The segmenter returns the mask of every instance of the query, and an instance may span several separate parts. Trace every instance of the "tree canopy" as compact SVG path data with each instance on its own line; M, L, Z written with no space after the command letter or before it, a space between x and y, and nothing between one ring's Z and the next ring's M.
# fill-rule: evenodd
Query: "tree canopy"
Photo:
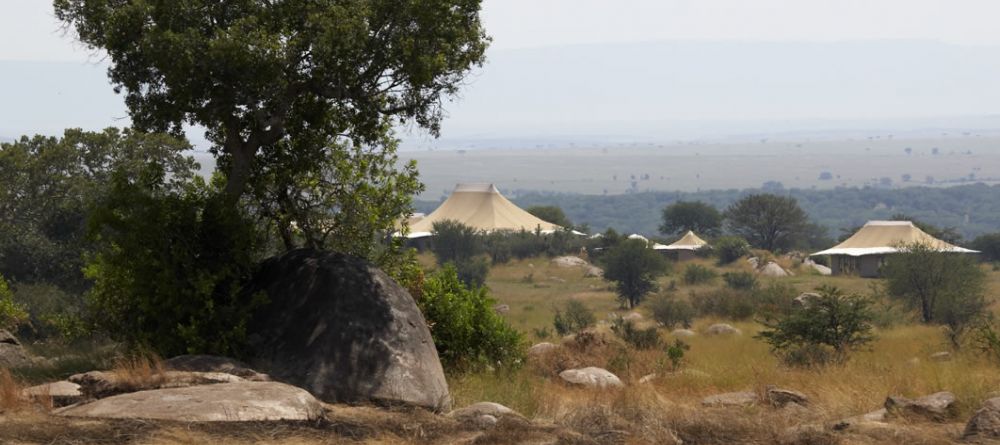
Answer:
M343 139L361 147L378 144L398 122L412 122L436 135L440 127L443 101L455 92L470 69L482 64L488 41L479 18L481 0L288 0L279 2L194 0L179 2L127 0L54 0L55 15L77 32L78 39L92 49L106 51L111 63L108 74L117 92L123 92L135 127L147 131L168 131L179 134L184 124L203 125L227 180L224 194L232 205L245 193L257 162L264 162L261 149L311 151L317 160L321 150Z
M722 215L715 207L700 201L678 201L668 206L663 209L662 220L659 231L664 234L681 234L690 231L707 236L714 236L718 234L722 224Z
M526 209L527 212L543 220L560 226L564 228L572 228L572 222L568 219L563 211L560 207L551 205L549 206L533 206Z
M655 291L657 287L656 278L666 273L667 262L659 253L647 247L645 241L632 239L623 241L610 249L602 258L605 269L604 275L605 279L615 282L617 292L622 304L630 308L634 308L651 292Z
M729 230L745 239L753 246L771 251L790 247L802 233L808 223L808 217L794 198L779 196L771 194L752 194L734 203L724 212Z

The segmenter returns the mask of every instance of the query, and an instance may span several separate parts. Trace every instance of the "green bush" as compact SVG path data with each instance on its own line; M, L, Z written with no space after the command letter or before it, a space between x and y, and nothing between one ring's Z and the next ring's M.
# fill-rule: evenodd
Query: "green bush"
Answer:
M434 235L431 240L431 249L439 265L443 265L450 262L458 264L484 252L483 238L478 230L453 220L434 222L432 231Z
M589 327L593 326L596 322L596 318L591 310L586 307L583 303L577 300L570 300L565 303L564 310L556 309L554 319L554 328L557 334L561 336L578 333Z
M423 292L418 304L429 326L442 363L451 370L465 371L489 368L516 368L522 364L524 356L522 335L509 325L493 308L496 302L490 297L486 288L468 288L462 282L453 266L447 265L442 269L431 274L425 279Z
M665 350L666 359L669 362L671 371L676 371L680 369L683 363L686 351L690 350L690 346L680 339L675 339L673 343L668 345Z
M90 218L89 233L95 244L95 253L89 258L84 274L95 283L87 296L88 315L94 326L116 340L166 356L197 353L240 356L245 339L246 326L255 309L266 301L266 295L245 295L240 289L253 273L259 239L252 220L234 209L212 188L199 179L181 184L168 183L162 169L155 164L145 166L133 181L125 172L116 172L108 195L98 203Z
M488 260L484 257L480 256L458 261L457 264L453 264L460 280L469 288L478 288L484 286L490 270L490 265Z
M645 350L657 348L661 345L661 340L658 331L655 326L643 329L637 328L631 320L626 320L622 317L618 317L613 320L611 328L613 332L628 344L637 349Z
M751 272L741 271L739 272L728 272L723 274L723 278L728 288L738 290L755 290L758 286L757 276Z
M690 285L708 283L714 281L717 276L716 272L709 268L698 264L690 264L686 266L683 277L684 283Z
M69 293L53 284L42 284L17 284L13 290L14 300L27 311L28 318L18 333L21 337L36 340L67 339L65 334L72 334L71 337L82 333L76 328L82 328L82 304L80 296ZM69 325L76 325L71 330Z
M24 307L14 301L13 294L10 290L7 283L1 275L0 278L0 329L9 330L16 330L17 327L28 320L29 316Z
M847 295L835 287L823 286L817 289L819 297L811 299L807 305L789 312L774 321L764 321L766 329L756 336L770 345L773 353L779 356L786 364L798 366L822 365L830 363L842 363L847 360L849 353L865 346L873 340L871 301L859 295Z
M741 258L749 253L749 243L741 237L727 236L716 239L712 245L712 251L717 255L719 264L724 265L729 264Z
M662 324L668 328L673 328L678 325L686 328L690 327L695 316L695 310L689 302L676 298L671 295L660 295L651 299L648 304L654 320Z
M749 319L755 315L756 309L751 293L724 288L710 292L699 294L692 292L690 300L697 314L704 316L716 316L736 320L744 320Z

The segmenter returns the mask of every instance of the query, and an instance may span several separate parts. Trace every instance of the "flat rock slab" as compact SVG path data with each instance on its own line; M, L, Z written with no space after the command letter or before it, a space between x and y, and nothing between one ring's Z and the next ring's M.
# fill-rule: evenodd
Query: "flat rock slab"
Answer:
M71 406L55 411L56 416L116 419L143 419L194 422L232 422L289 420L298 421L316 420L323 415L322 404L305 390L277 382L239 382L181 388L160 389L119 395L80 405Z
M941 421L954 417L956 408L955 405L956 399L954 394L945 391L932 394L915 399L910 399L900 396L889 396L885 402L884 406L890 415L898 415L904 417L921 417L928 420Z
M81 391L80 385L67 381L59 381L30 387L22 390L22 396L27 398L36 399L41 399L50 398L55 406L63 406L76 403L82 400L84 395Z
M558 375L565 381L572 384L584 386L591 388L618 388L624 386L620 379L614 374L604 369L595 367L588 367L586 368L565 370Z
M68 380L79 385L81 390L87 397L102 398L118 394L147 390L167 388L174 388L212 384L242 382L242 378L231 374L218 372L200 372L174 371L156 372L141 378L131 378L127 376L122 376L112 371L93 371L70 376Z
M546 342L541 342L530 347L527 352L531 356L545 355L559 348L559 346L552 343Z
M230 374L247 380L256 381L271 381L270 377L266 374L260 373L252 369L246 364L240 361L226 357L207 355L180 355L164 361L164 365L166 369L176 371L200 372L207 373L221 373Z

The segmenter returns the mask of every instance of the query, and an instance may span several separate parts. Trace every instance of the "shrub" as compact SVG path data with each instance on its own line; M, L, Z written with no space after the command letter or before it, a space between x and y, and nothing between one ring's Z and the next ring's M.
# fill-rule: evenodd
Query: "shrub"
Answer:
M475 229L453 220L445 220L433 223L433 235L430 248L440 266L450 262L458 264L484 252L483 240L479 232Z
M489 261L484 257L480 256L458 261L454 266L459 278L468 288L478 288L484 286L490 270Z
M14 330L21 324L28 320L29 316L25 308L14 301L13 294L10 290L4 278L0 275L0 329L10 330Z
M690 300L697 314L704 316L716 316L736 320L745 320L754 316L756 309L752 296L749 292L734 290L725 288L710 292L701 294L692 293Z
M712 245L713 249L718 258L718 264L723 265L729 264L748 254L750 246L747 241L739 237L728 236L717 238Z
M463 371L490 367L515 368L523 362L522 336L492 309L495 303L485 288L468 288L462 282L453 266L447 264L444 268L429 275L424 282L423 296L417 301L429 327L442 362L447 368Z
M970 247L981 252L980 256L983 261L994 262L1000 261L1000 233L993 233L979 236L970 243Z
M634 348L643 350L652 349L660 346L661 342L658 330L654 327L642 329L636 327L633 321L625 319L621 317L618 317L613 320L611 328L613 332Z
M542 327L540 328L533 328L533 332L536 338L541 339L548 339L552 334L550 330L546 327Z
M859 295L846 295L836 287L823 286L817 289L819 297L810 300L809 304L792 311L772 322L764 321L766 329L756 336L769 344L773 352L790 365L822 365L828 363L841 363L847 360L849 353L866 345L874 339L871 322L873 317L870 309L871 301Z
M586 307L583 303L577 300L568 300L562 312L557 308L554 318L554 327L558 335L563 336L569 334L574 334L594 325L596 323L596 319L592 311Z
M672 344L668 345L665 351L666 357L670 364L670 371L678 371L683 363L683 359L687 351L690 350L690 346L680 339L676 339Z
M59 337L66 339L66 334L70 334L77 329L63 329L69 323L73 323L82 328L81 314L82 310L82 302L79 295L73 295L54 285L46 283L26 284L17 284L13 291L14 301L27 311L27 318L18 331L19 337L37 340L44 339L55 339Z
M695 310L689 302L676 298L671 295L660 295L650 300L649 307L652 312L653 319L668 328L673 328L678 325L686 328L690 327L695 315Z
M728 272L723 274L723 278L728 288L739 290L753 290L757 288L758 284L756 275L751 272L741 271L739 272Z
M683 278L685 283L690 285L708 283L712 282L717 276L716 272L702 265L696 264L690 264L686 266Z

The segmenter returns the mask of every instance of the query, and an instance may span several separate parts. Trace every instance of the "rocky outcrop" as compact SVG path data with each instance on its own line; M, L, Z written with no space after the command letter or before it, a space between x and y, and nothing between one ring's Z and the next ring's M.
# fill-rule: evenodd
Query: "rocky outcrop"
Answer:
M963 439L967 440L974 439L1000 439L1000 397L995 397L985 401L981 407L967 423L963 435Z
M183 355L169 359L164 362L164 366L167 370L212 373L223 373L233 375L249 381L270 381L270 376L258 372L252 369L246 364L237 360L224 357L208 355Z
M0 330L0 368L20 368L32 366L34 362L33 358L27 353L18 339L9 332L5 330Z
M760 275L770 277L786 277L792 275L775 262L769 262L763 266L758 268L757 271Z
M117 419L144 419L191 422L230 422L295 420L302 421L319 419L323 413L322 404L305 390L277 382L240 382L222 384L152 390L123 394L102 399L89 403L71 406L55 411L56 416Z
M576 267L585 267L590 265L586 260L575 256L562 256L551 259L551 263L559 267L569 268Z
M885 402L884 407L890 416L897 416L907 418L922 418L926 420L939 421L943 421L955 416L955 396L949 392L940 392L914 399L909 399L902 396L889 396Z
M563 371L559 375L561 379L571 384L592 388L604 389L607 388L619 388L624 386L620 379L614 374L604 369L595 367L587 367L580 369L571 369Z
M258 311L250 326L248 338L253 356L251 363L275 379L302 387L326 402L355 403L372 402L385 405L414 405L438 411L450 408L450 399L444 374L426 322L410 294L387 275L364 260L340 254L301 249L264 262L249 287L248 292L266 291L270 304Z
M240 377L226 373L216 372L198 372L176 371L153 372L147 375L124 375L111 371L92 371L85 373L77 374L69 377L69 382L79 385L81 391L87 398L104 398L118 394L164 388L175 388L226 383L240 382L244 380Z
M822 297L818 293L809 292L805 293L802 293L793 299L792 303L796 306L805 308L811 306L812 302Z
M801 406L807 406L809 403L808 397L802 393L797 391L771 386L766 387L766 396L768 401L772 406L780 408L788 406L790 404L795 404Z

